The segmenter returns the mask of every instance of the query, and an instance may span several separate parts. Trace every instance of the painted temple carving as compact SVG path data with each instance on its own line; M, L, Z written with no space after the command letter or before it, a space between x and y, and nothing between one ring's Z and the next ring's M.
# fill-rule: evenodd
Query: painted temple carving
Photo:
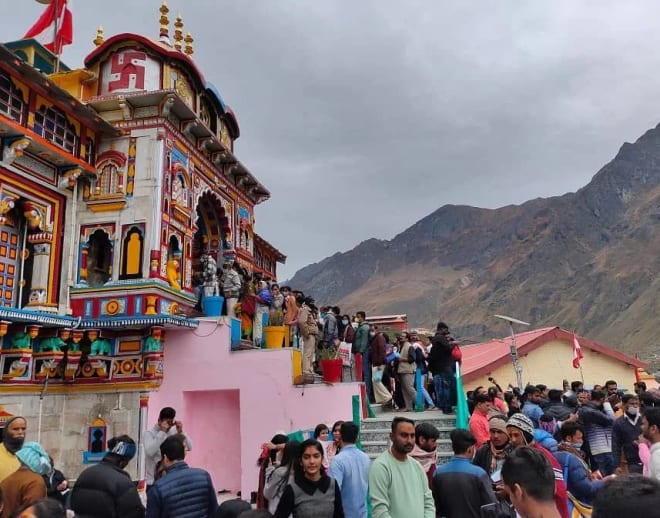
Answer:
M177 17L170 41L167 10L161 11L159 39L126 33L105 39L100 29L82 68L54 71L55 57L33 40L23 40L0 46L0 383L38 388L47 378L52 386L91 385L108 388L119 383L140 389L156 387L162 377L163 345L169 327L197 327L199 293L217 293L217 265L229 257L246 271L275 279L277 262L285 256L255 233L254 207L269 198L270 193L234 154L234 141L241 136L237 118L214 85L206 80L192 58L194 40Z

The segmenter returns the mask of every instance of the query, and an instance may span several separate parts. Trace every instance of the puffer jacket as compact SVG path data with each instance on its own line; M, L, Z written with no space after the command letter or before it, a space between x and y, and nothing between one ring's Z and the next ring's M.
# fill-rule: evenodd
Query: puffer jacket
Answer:
M185 462L181 461L174 464L168 468L166 475L157 481L147 494L147 518L212 518L218 506L216 493L209 474L204 470L197 468L190 468Z
M591 480L590 473L586 464L576 456L566 451L558 451L553 454L557 459L562 467L564 479L567 486L567 490L576 498L586 505L591 505L593 499L596 493L605 483L603 480Z
M83 471L77 480L71 492L71 508L79 518L144 518L145 510L141 502L135 485L128 474L117 465L117 460L111 454L107 454L105 458L98 464Z

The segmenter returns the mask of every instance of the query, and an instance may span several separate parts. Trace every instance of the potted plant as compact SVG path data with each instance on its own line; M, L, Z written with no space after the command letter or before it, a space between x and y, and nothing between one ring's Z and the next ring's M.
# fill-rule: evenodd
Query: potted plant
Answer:
M339 352L337 347L333 346L329 346L319 350L319 364L321 368L324 381L330 383L336 383L341 381L342 369L343 363L341 358L339 358Z

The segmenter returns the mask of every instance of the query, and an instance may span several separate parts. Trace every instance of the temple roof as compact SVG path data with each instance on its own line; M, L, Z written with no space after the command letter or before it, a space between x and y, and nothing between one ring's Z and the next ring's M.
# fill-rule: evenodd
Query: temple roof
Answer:
M268 251L274 255L277 261L283 264L286 262L286 256L272 245L256 233L254 235L254 242L255 246L260 247Z
M183 67L189 74L199 92L205 92L220 109L225 116L235 138L239 137L241 131L235 114L225 102L218 90L212 83L206 81L201 71L189 56L167 44L160 41L156 41L143 36L130 33L122 33L113 36L106 40L88 54L84 60L85 67L89 68L94 65L115 48L135 43L154 53L160 57L170 62L175 62Z
M91 128L97 131L115 136L121 134L119 130L99 116L97 112L71 95L52 81L48 77L20 58L4 45L0 44L0 66L8 71L14 70L21 76L23 80L40 90L40 93L54 101L67 113L71 114Z

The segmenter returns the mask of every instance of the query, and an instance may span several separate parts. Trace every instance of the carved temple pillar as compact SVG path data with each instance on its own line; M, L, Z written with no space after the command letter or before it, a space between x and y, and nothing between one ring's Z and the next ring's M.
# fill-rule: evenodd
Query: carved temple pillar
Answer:
M48 302L48 290L50 271L50 258L52 237L52 233L48 232L40 232L26 236L28 241L32 246L33 250L32 278L31 279L30 292L27 306L39 306Z

